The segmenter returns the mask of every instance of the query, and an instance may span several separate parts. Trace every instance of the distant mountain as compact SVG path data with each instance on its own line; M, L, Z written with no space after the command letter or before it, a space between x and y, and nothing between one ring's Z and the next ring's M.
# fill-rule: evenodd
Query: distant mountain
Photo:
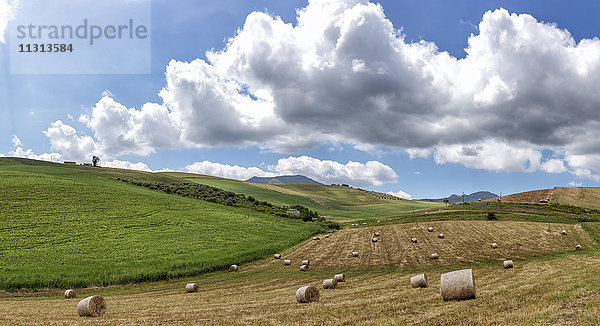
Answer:
M264 177L257 177L255 176L247 180L247 182L257 183L264 184L313 184L320 185L322 184L305 176L299 175L290 175L288 176Z
M484 200L493 198L498 197L498 195L487 191L480 191L467 195L465 193L464 200L466 202L472 202L480 200ZM447 197L450 203L459 203L463 201L463 196L461 195L454 194L448 197ZM419 199L420 201L437 202L444 202L444 198L437 199Z

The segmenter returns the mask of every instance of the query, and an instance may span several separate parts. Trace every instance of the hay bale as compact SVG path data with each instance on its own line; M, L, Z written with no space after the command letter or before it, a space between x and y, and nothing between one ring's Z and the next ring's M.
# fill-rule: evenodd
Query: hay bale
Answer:
M326 289L334 289L336 287L337 283L338 282L334 279L327 279L323 281L323 288Z
M300 287L296 292L296 300L300 303L304 303L317 302L319 299L319 291L316 287L310 286L303 286L305 287Z
M444 238L444 234L442 233L441 232L438 236L438 238L443 239Z
M411 239L412 243L417 243L417 238L413 238Z
M566 230L562 230L561 233L563 235L567 235L567 231Z
M291 260L284 260L284 265L291 265Z
M309 265L301 265L300 267L300 271L308 271L309 269Z
M438 259L439 257L437 253L433 253L430 255L430 259Z
M71 289L67 289L64 294L65 298L69 299L74 298L76 297L76 293L75 291Z
M353 258L354 257L358 257L359 253L355 251L353 252L352 253Z
M313 237L313 240L320 240L320 238L318 237Z
M334 276L334 280L338 282L345 282L345 278L346 278L345 274L335 274Z
M330 236L327 234L326 233L325 238L328 238Z
M509 268L513 268L514 266L513 261L511 260L506 260L503 262L503 266L505 269Z
M582 246L578 244L579 245L576 245L575 249L578 250L582 250Z
M198 288L199 288L197 284L195 283L188 283L185 288L187 293L191 293L198 292Z
M95 317L102 316L106 312L107 308L106 302L103 297L96 295L85 298L80 301L77 306L77 311L80 316L88 316Z
M476 294L476 290L473 276L472 269L467 269L446 273L441 275L441 293L444 301L451 300L466 300L475 298Z
M302 260L301 263L301 265L309 265L309 261L307 258L306 260Z
M380 233L379 232L375 232L374 236L375 234L375 237L379 237L380 235Z
M427 283L427 278L425 274L421 274L411 277L410 282L412 287L415 288L424 288L428 286Z
M229 271L232 272L236 272L238 270L238 266L234 264L230 266Z
M378 238L373 238L372 241L374 243L378 242Z
M274 257L276 259L280 259L281 257L281 255L279 254L275 254Z
M433 227L429 227L428 230L428 232L433 232L434 228L433 230Z
M491 246L491 248L495 248L494 249L498 248L498 244L496 243L492 243Z

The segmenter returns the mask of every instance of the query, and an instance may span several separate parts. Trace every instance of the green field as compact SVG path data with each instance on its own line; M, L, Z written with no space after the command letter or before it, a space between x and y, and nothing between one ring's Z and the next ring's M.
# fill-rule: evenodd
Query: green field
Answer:
M230 191L244 194L279 205L301 205L318 212L322 215L327 215L333 218L346 218L368 220L374 220L380 218L397 216L412 212L413 207L417 212L429 209L434 210L444 207L444 204L404 200L392 200L380 199L362 190L347 187L326 185L276 185L256 184L234 180L198 175L182 173L167 173L164 175L178 176L195 182L220 188Z
M78 287L158 280L197 274L259 259L297 243L322 229L318 224L268 216L245 209L228 207L199 200L170 195L116 181L116 176L151 182L175 182L181 179L159 174L113 169L74 166L12 158L0 158L0 289Z

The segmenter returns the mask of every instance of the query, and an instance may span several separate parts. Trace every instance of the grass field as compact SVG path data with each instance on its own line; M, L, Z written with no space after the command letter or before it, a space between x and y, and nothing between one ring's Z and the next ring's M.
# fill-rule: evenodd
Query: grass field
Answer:
M458 259L450 265L426 260L407 267L370 268L373 260L359 260L362 267L352 268L346 264L336 264L328 261L344 261L336 252L339 244L348 242L351 247L362 246L374 230L382 232L380 246L393 246L386 237L412 235L409 225L347 230L332 234L329 238L302 244L282 254L295 260L291 266L283 267L280 260L268 259L249 264L236 273L219 272L193 278L112 288L79 290L79 298L100 293L106 297L109 312L102 317L91 319L78 317L75 309L78 299L38 298L0 298L0 324L78 324L84 322L99 325L126 324L289 324L293 325L390 324L537 324L594 325L600 321L600 256L592 242L584 243L584 251L574 252L569 247L578 241L590 241L576 225L551 225L552 229L570 228L567 236L549 234L540 241L539 237L547 224L515 222L483 222L479 225L465 229L464 222L444 222L433 226L446 231L448 241L452 247L465 240L453 239L453 234L460 232L463 237L474 238L482 235L494 239L512 234L512 243L526 242L529 252L503 252L520 256L513 269L502 269L499 256L487 249L478 250L478 263L453 251L447 252ZM476 300L443 302L439 290L441 272L473 266L478 294ZM296 288L308 284L320 287L321 297L319 303L297 304L294 295ZM436 245L433 241L422 241L423 246L415 251L401 252L405 244L398 244L395 251L388 252L384 256L402 257L425 255ZM341 270L347 273L347 281L334 290L322 290L321 281ZM428 274L429 288L411 289L409 277L424 271ZM303 273L299 271L296 258L311 258L311 271ZM184 284L191 281L200 283L199 293L186 294L183 290ZM382 252L369 245L362 250L376 254ZM53 295L58 297L62 294L57 291ZM436 232L420 237L434 236ZM569 252L554 253L565 249ZM499 240L501 251L504 246Z
M264 257L295 244L322 229L319 225L290 219L268 216L250 211L162 193L118 182L113 178L117 176L150 181L174 181L173 177L141 172L72 166L18 159L0 158L0 288L10 289L51 287L55 288L118 284L131 282L150 281L186 276L227 267L233 263L240 264Z
M279 205L301 205L318 212L322 215L326 215L343 222L345 218L371 220L386 217L402 215L411 212L413 208L418 212L429 209L443 208L444 204L417 201L380 199L362 190L346 187L326 185L279 185L257 184L227 179L185 173L171 172L164 174L167 175L181 177L195 182L212 186L238 193L243 193L254 197L259 200L264 200Z

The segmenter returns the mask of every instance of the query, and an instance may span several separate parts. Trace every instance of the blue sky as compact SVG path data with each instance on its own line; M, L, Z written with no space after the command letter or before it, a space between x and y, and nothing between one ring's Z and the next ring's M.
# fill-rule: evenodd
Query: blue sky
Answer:
M565 89L564 85L590 84L600 79L597 61L582 61L587 54L593 55L594 47L578 49L578 54L563 62L553 56L558 46L576 47L583 38L592 40L600 34L600 23L595 14L600 12L600 3L592 1L379 1L385 18L377 16L377 8L365 6L356 9L356 1L345 2L345 14L321 19L343 23L363 14L364 26L375 26L371 49L360 49L360 38L345 51L355 56L352 69L370 65L389 68L390 91L363 94L378 99L356 105L358 111L347 108L354 103L335 99L337 88L323 89L323 85L348 77L363 90L378 82L370 77L350 76L341 70L330 70L331 81L309 79L315 85L298 86L298 94L329 92L330 96L317 95L301 101L285 87L262 66L243 67L211 62L204 52L225 50L228 39L243 29L236 37L244 47L230 49L228 58L250 58L263 36L244 24L252 12L265 12L297 27L296 9L308 7L308 1L169 1L153 0L152 5L151 74L59 75L18 75L10 73L9 44L0 44L0 152L6 155L60 153L61 159L87 159L86 149L97 152L108 162L142 162L151 169L186 170L232 176L251 172L236 173L231 166L256 167L266 173L303 172L323 182L344 182L383 192L403 191L415 198L444 196L455 193L485 190L504 194L549 187L570 185L598 186L600 148L584 140L594 139L599 113L597 88ZM451 74L423 79L419 76L406 77L398 64L373 50L379 42L387 42L386 34L378 30L387 20L398 30L395 37L404 37L399 49L424 41L437 46L436 55L445 51L455 60L466 59L469 36L480 34L479 25L489 10L487 36L515 33L515 41L496 44L499 56L474 53L468 67L484 67L477 73L487 80L502 80L490 94L479 90L484 99L473 106L472 110L489 110L490 114L475 112L473 121L460 96L437 97L448 89L465 88L460 91L469 94L476 92L453 79ZM177 75L203 84L202 79L225 83L223 76L249 86L249 92L264 95L276 118L282 120L290 134L277 129L283 123L258 119L257 126L247 128L210 126L214 113L200 103L214 102L205 89L187 95L191 81L183 83ZM196 124L182 127L180 121L164 128L190 128L171 142L158 122L158 128L143 129L132 136L120 129L110 130L115 121L100 121L101 111L131 108L141 111L147 102L163 107L165 115L178 111ZM453 62L439 62L430 55L406 51L405 58L443 69L456 69ZM67 127L52 124L58 120L76 130L81 151L60 146ZM569 31L575 45L554 44L553 29ZM575 73L572 81L551 82L585 63L587 76ZM283 36L273 36L272 44L286 41L286 28L261 16L255 19L281 29ZM232 75L211 72L196 78L193 74L206 68L229 66ZM158 94L166 85L167 65L174 69L168 100ZM221 98L218 103L226 110L230 101L242 106L248 98ZM519 18L510 14L530 14L538 23L519 25ZM501 67L528 72L513 81ZM532 116L542 113L554 119L528 122L526 110ZM573 104L583 112L567 107L560 100L572 97L582 102ZM425 117L413 111L429 111L423 129L411 129ZM530 85L548 85L542 94L519 90L535 88ZM436 132L436 138L427 132L435 127L457 130L452 133ZM492 48L493 36L477 43L483 49ZM288 51L307 51L299 40ZM115 150L117 139L128 139L122 150ZM94 144L84 148L80 141L87 135ZM406 152L407 148L430 151L422 155ZM546 94L559 94L561 98L545 102ZM364 164L349 172L348 161ZM565 119L569 110L583 119ZM362 31L350 24L346 35ZM186 65L197 58L207 61L201 64ZM412 86L424 94L413 98ZM397 129L386 121L398 118ZM43 134L54 126L55 137ZM517 51L529 47L548 51ZM312 16L306 23L317 25L318 20ZM495 147L506 149L495 158ZM432 78L441 81L432 85L424 83ZM209 137L225 129L219 139ZM204 161L220 165L192 165ZM366 166L368 161L377 161L380 165ZM537 76L546 69L551 72L546 76ZM198 130L206 127L208 136ZM497 8L507 9L504 16ZM290 76L299 75L290 68ZM314 33L324 33L317 26ZM496 94L499 89L509 95ZM336 52L336 59L345 53Z

